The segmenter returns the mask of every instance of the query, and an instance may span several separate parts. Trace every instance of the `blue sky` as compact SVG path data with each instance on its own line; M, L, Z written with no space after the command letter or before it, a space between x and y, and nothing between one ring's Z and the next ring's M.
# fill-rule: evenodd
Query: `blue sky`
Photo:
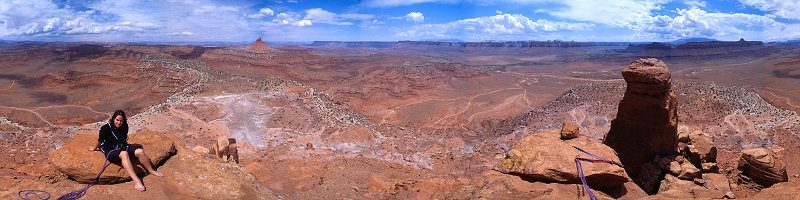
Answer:
M267 41L294 41L303 42L321 40L358 41L439 40L485 41L490 40L564 40L587 41L669 41L682 38L701 37L723 40L737 40L742 37L747 40L780 41L800 38L800 1L760 0L721 0L713 1L691 0L426 0L365 0L315 1L293 0L249 1L176 0L157 1L141 0L101 0L83 1L61 0L0 0L0 40L140 42L200 42L204 41L227 42L251 41L260 36Z

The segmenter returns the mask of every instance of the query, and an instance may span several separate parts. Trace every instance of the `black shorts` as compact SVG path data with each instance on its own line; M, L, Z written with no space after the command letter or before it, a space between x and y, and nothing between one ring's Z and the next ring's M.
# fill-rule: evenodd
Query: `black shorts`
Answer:
M142 145L127 145L127 147L124 147L118 150L111 150L107 152L104 152L104 154L107 158L109 162L116 163L122 162L121 161L121 157L120 159L119 154L123 151L127 152L129 157L132 161L136 159L135 153L134 153L136 149L142 149Z

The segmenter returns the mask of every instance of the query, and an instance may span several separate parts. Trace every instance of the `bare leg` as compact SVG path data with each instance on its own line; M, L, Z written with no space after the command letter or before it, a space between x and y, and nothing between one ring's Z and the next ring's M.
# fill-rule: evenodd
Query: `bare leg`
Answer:
M141 181L136 174L134 170L127 152L125 151L121 151L119 155L123 167L128 173L130 177L131 177L135 184L135 189L139 191L145 191L145 188Z
M162 177L163 175L152 168L152 164L147 155L143 150L144 149L139 148L134 151L134 153L142 164L143 164L146 169L150 173L157 176Z

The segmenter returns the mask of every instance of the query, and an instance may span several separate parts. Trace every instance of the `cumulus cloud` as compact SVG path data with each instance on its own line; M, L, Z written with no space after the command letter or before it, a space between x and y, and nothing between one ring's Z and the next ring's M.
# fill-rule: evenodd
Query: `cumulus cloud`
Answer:
M237 40L254 36L254 30L249 27L246 16L240 13L242 7L234 5L227 5L205 0L187 1L169 1L158 3L151 3L128 0L105 0L86 2L34 0L28 1L0 1L0 21L6 22L0 25L0 37L12 39L32 39L65 38L69 40L122 41L156 41L167 36L186 36L179 39L194 40Z
M249 15L248 14L248 18L252 18L254 19L267 17L272 16L274 15L274 11L272 9L265 7L266 8L261 8L258 13L253 14Z
M424 21L424 17L422 13L418 12L411 12L405 16L405 19L408 21L412 21L418 23L420 23Z
M791 19L800 20L800 1L792 0L739 0L739 2L745 5L752 6L759 9L763 11L773 11L775 15L784 18Z
M431 38L462 38L472 40L503 39L509 38L520 39L535 37L544 34L564 31L585 30L593 28L595 25L584 23L578 23L558 22L541 19L535 21L519 14L503 14L497 15L460 20L442 24L427 24L414 26L407 30L396 34L396 36L404 38L424 39Z
M677 15L673 17L662 15L655 16L642 20L632 28L644 36L648 34L662 38L670 39L686 37L707 37L721 39L734 40L741 37L758 38L769 38L773 36L763 35L765 31L777 31L784 28L786 25L766 16L752 14L734 13L724 13L708 12L697 7L693 7L689 9L675 9Z
M152 23L142 22L122 21L114 23L103 23L96 20L101 13L96 10L80 11L70 10L66 8L62 8L50 1L34 0L29 1L13 1L0 3L0 20L4 22L0 30L0 35L7 36L50 36L59 35L92 34L103 33L117 31L135 31L150 30L160 27Z
M279 25L285 25L304 26L308 26L312 25L310 21L306 20L302 21L301 15L295 12L287 12L283 13L278 13L272 21L272 22Z

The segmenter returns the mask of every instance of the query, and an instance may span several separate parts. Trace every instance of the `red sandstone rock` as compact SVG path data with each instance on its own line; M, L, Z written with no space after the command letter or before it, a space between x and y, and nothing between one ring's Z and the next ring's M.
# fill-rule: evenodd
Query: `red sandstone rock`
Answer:
M618 158L612 149L594 140L584 137L563 141L559 137L560 129L531 135L522 139L513 146L502 162L497 168L499 172L514 174L542 181L565 183L580 183L575 161L576 156L590 158L589 156L577 150L573 146L578 147L595 155L615 162ZM582 163L585 176L591 188L610 188L619 186L630 180L624 170L618 166L604 163Z
M569 122L565 122L563 123L560 137L562 140L567 140L575 138L579 137L578 136L580 127L577 123L570 121Z
M767 186L768 187L776 183L788 181L788 176L784 162L776 158L774 154L771 150L764 148L753 148L742 150L742 155L738 163L738 167L742 172L745 175L751 178L757 183L763 186Z
M468 184L453 193L452 199L589 199L584 192L582 195L575 187L575 185L571 184L546 183L526 180L522 177L502 173L490 170L484 172L475 178ZM614 199L600 191L592 191L600 199ZM641 198L643 192L637 194L635 191L625 192L630 194L629 199ZM639 196L634 195L639 194Z
M717 149L714 145L712 137L706 134L699 131L695 131L689 135L689 144L686 148L689 154L689 158L692 163L696 165L699 165L703 163L712 163L716 162Z
M97 139L97 135L76 135L73 139L57 150L49 157L50 164L70 178L81 183L88 183L92 182L102 168L105 160L103 153L99 151L87 151L86 149L96 143ZM161 163L177 152L174 143L162 133L156 133L146 130L129 135L128 143L133 144L141 144L156 169L160 162ZM108 166L100 177L98 183L101 184L111 184L130 181L131 179L119 163L113 163ZM140 176L147 172L140 165L136 165L135 169ZM133 163L138 163L138 161L133 161Z
M692 180L696 178L700 178L702 174L700 170L698 169L692 164L688 162L685 162L681 164L681 169L682 169L679 175L678 174L678 178L685 180Z
M796 199L794 200L800 199L800 181L794 180L793 181L787 182L778 183L768 188L763 189L759 192L753 196L751 196L745 199Z
M678 119L675 95L671 88L671 76L666 64L656 59L650 58L633 61L630 66L621 72L627 84L627 88L624 97L620 102L617 117L611 123L610 131L606 136L604 142L619 153L619 158L625 166L628 173L636 184L652 186L655 180L647 179L647 183L643 183L644 179L639 181L640 173L652 174L649 172L642 172L642 164L651 161L657 155L671 155L675 150L678 142L677 129L677 123ZM642 188L650 193L654 193L656 188Z

